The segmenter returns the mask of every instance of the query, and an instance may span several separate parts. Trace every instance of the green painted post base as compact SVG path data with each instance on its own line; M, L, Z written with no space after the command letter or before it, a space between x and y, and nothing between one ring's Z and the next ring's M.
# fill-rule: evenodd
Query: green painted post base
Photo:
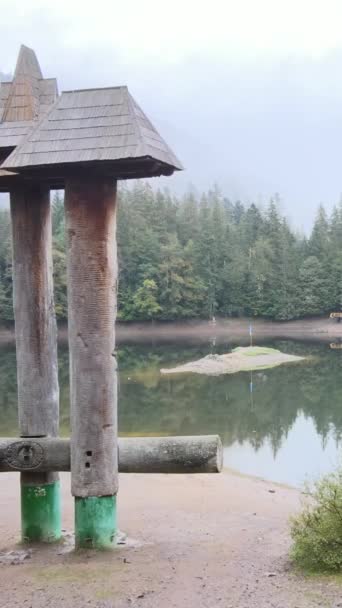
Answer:
M117 527L116 518L116 496L104 496L100 497L89 497L83 498L79 497L75 497L75 548L110 549L114 547Z
M51 483L36 485L21 485L21 508L22 542L55 542L61 539L61 507L60 484L59 480Z

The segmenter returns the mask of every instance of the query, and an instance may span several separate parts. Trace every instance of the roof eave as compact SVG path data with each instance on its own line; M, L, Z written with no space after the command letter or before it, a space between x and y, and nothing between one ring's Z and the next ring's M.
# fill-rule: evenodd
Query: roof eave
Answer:
M182 170L179 166L174 166L149 156L142 157L133 157L114 160L112 161L108 160L73 162L69 162L43 165L27 166L10 166L6 164L7 158L0 167L0 168L10 172L14 171L20 175L33 178L50 179L54 179L58 176L61 180L73 174L85 171L94 170L94 174L110 176L114 179L128 179L145 178L163 176L170 176L176 171Z

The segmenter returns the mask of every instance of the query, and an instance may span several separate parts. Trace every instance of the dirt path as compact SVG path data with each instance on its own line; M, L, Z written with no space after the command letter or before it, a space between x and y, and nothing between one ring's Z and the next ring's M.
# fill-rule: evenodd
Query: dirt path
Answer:
M112 552L102 554L90 552L74 553L60 546L33 550L32 557L20 565L0 564L0 608L22 607L27 608L122 608L126 607L153 608L171 607L176 608L306 608L342 606L342 587L330 579L307 579L292 573L287 560L289 542L287 522L289 515L298 508L300 495L298 491L224 471L222 475L176 476L150 475L121 475L119 526L135 541ZM4 473L1 477L0 520L0 551L15 549L19 530L18 476ZM72 530L72 500L69 493L69 474L63 474L64 527Z

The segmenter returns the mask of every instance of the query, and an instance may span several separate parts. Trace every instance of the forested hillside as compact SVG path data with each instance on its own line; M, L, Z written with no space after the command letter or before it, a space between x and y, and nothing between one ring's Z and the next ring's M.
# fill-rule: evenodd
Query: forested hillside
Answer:
M214 316L257 316L283 320L328 313L342 308L342 203L334 208L329 218L323 207L319 208L310 238L294 232L279 212L276 199L271 201L266 209L261 210L254 204L245 206L240 202L231 202L214 189L199 197L189 194L179 199L167 192L155 191L146 183L138 183L131 187L121 186L118 219L119 275L119 318L127 320L210 318ZM67 312L63 201L56 193L53 203L53 229L55 294L57 315L60 320L66 319ZM10 216L8 211L0 211L0 320L7 323L13 321L11 268Z

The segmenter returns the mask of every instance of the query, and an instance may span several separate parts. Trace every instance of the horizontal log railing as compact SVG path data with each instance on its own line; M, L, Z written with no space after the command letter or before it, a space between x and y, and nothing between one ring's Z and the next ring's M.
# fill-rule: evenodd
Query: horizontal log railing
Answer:
M222 470L223 454L221 439L216 435L204 436L152 437L119 438L119 471L123 473L217 473ZM70 440L58 438L0 438L0 472L7 472L11 471L26 472L70 471Z

